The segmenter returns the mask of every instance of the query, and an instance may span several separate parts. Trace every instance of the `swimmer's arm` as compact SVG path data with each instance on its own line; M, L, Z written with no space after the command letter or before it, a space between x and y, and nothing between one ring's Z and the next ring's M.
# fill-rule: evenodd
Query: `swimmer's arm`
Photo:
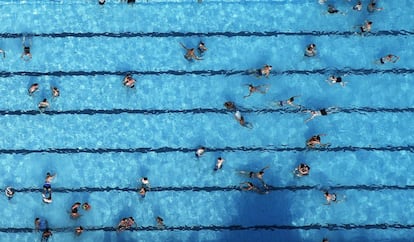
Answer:
M244 96L244 98L250 97L252 93L251 90L248 95Z
M184 44L180 42L180 45L186 50L190 50L188 48L184 46Z
M315 118L315 115L312 115L312 116L303 122L308 123L306 122L310 121Z
M268 166L267 166L263 168L259 171L263 172L270 167Z
M194 58L197 60L203 60L203 59L195 55L194 54Z

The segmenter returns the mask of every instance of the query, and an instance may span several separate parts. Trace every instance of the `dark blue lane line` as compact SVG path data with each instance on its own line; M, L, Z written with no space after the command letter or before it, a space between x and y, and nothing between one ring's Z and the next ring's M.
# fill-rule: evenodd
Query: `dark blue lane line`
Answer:
M290 191L294 192L299 191L308 191L313 190L324 191L325 189L334 190L358 190L371 191L394 190L414 190L414 185L407 185L403 186L395 185L343 185L331 186L328 188L322 188L318 185L308 186L272 186L268 184L268 191ZM216 186L206 187L202 187L184 186L182 187L151 187L150 192L222 192L241 191L240 186L234 186L220 187ZM77 192L82 193L105 192L137 192L138 188L123 187L92 187L70 188L54 187L52 192L59 193L70 193ZM26 193L41 192L43 188L35 188L15 188L15 191L19 193Z
M59 148L37 149L0 149L0 154L20 154L45 153L67 154L80 153L90 153L94 154L115 153L168 153L172 152L191 153L195 153L195 148L179 148L171 147L149 148L141 147L143 148ZM312 149L313 151L336 152L345 152L368 151L397 152L403 151L406 152L414 152L414 146L396 146L374 147L359 147L348 146L344 147L339 147L317 148ZM241 147L207 148L207 152L301 152L309 149L302 147L245 147Z
M254 225L250 226L236 225L214 225L174 226L166 226L163 228L152 226L144 226L134 227L128 230L137 232L148 231L224 231L241 231L252 230L256 231L267 230L316 230L324 229L329 230L349 230L362 229L366 230L377 229L410 229L414 228L414 224L391 224L383 223L381 224L314 224L297 226L295 225ZM35 231L33 228L0 228L0 232L7 233L31 233ZM116 232L116 227L88 227L84 226L84 231L95 231ZM68 232L73 233L76 227L61 227L59 228L49 228L54 232Z
M0 116L11 115L15 116L26 115L95 115L104 114L108 115L127 114L159 115L164 114L206 114L210 113L223 114L228 114L233 112L225 109L209 108L194 108L192 109L121 109L108 109L110 110L99 109L66 110L57 111L53 110L41 112L38 110L0 110ZM338 107L337 113L414 113L414 108L409 107L399 108L373 107L342 108ZM276 113L280 114L293 113L303 113L303 110L299 109L275 108L258 109L242 108L241 111L246 114L259 114Z
M3 71L0 72L0 77L25 76L32 76L36 77L41 76L54 76L58 77L67 76L99 76L104 75L125 76L126 74L139 75L174 75L178 76L187 75L213 76L222 75L228 76L237 75L252 75L252 70L195 70L191 71L179 70L151 71L141 71L131 70L129 71L53 71L49 72L27 71L17 71L13 72ZM410 74L414 73L414 69L398 68L400 69L395 68L391 69L325 69L303 70L298 70L272 71L271 75L275 76L278 75L308 75L315 74L328 75L334 73L338 75L346 74L353 75L387 74Z
M357 36L354 31L345 31L341 32L337 31L300 31L296 32L276 31L265 31L261 32L251 31L227 32L175 32L122 32L118 33L106 32L92 32L76 33L72 32L50 33L0 33L0 38L21 38L24 36L40 37L59 38L75 37L78 38L104 37L111 38L122 38L145 37L156 37L160 38L173 37L240 37L261 37L284 36L344 36L348 37L353 36ZM414 31L402 30L381 30L383 31L372 32L365 37L388 36L401 36L414 35Z

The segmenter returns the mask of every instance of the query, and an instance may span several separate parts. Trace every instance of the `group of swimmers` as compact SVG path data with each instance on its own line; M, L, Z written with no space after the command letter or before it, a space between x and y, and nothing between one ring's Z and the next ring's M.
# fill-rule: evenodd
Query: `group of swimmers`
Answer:
M50 104L47 98L43 98L42 101L40 101L38 105L38 109L42 112L43 112L50 107ZM39 90L40 86L38 83L34 83L28 88L28 92L29 96L32 96ZM52 86L51 89L51 94L52 98L56 98L60 96L60 91L56 86Z

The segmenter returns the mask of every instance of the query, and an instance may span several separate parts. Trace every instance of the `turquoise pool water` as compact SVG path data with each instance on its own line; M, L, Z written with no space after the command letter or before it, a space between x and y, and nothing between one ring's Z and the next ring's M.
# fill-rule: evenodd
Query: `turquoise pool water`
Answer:
M330 1L346 15L325 15L327 6L313 1L158 1L138 2L133 5L118 1L109 1L102 7L95 1L6 1L1 2L0 48L6 51L6 58L0 58L0 122L4 125L0 132L0 160L3 173L0 184L16 188L14 199L0 199L4 211L0 226L0 241L40 241L41 233L33 231L35 217L47 219L53 234L51 241L320 241L325 237L333 241L410 241L414 238L410 231L414 225L412 210L414 176L409 172L412 166L413 114L413 41L411 4L409 0L396 2L378 1L383 11L370 14L364 8L360 13L352 10L353 1ZM309 116L301 110L274 106L273 101L285 100L294 95L300 96L294 101L307 109L337 107L339 112L304 123ZM268 194L240 191L239 183L249 181L260 187L260 182L239 175L237 171L258 171L267 166L264 180L269 186ZM201 39L208 48L201 61L189 62L182 57L186 53L179 43L195 47ZM50 205L42 202L41 190L46 172L58 173L52 183L53 201ZM223 104L227 100L234 101L253 128L242 128ZM32 36L32 59L27 62L20 60L22 35ZM317 133L327 134L321 140L330 147L311 150L305 148L305 140ZM121 218L133 216L139 227L121 233L114 230ZM70 206L77 201L91 203L91 211L81 210L79 220L70 219ZM269 79L249 75L250 70L260 68L269 63L274 67ZM366 20L374 21L371 35L356 35L354 26L362 24ZM303 161L311 167L310 175L298 179L291 172ZM268 85L267 95L255 93L247 99L247 84ZM142 175L151 180L151 189L143 199L137 192ZM328 75L343 75L348 84L344 87L325 83ZM376 60L390 52L400 57L398 63L374 64ZM138 82L133 90L122 87L122 78L130 72ZM324 190L336 193L342 202L325 206ZM317 58L304 58L304 49L309 42L317 45ZM40 114L36 105L44 98L48 98L51 105L48 111ZM27 95L27 88L34 83L39 83L41 89L32 96ZM214 173L215 160L219 157L226 159L223 168ZM205 146L208 150L200 159L193 154L198 146ZM61 97L52 99L50 89L54 85L61 90ZM166 227L161 229L156 226L156 216L164 218ZM74 228L81 225L86 230L78 237L74 236Z

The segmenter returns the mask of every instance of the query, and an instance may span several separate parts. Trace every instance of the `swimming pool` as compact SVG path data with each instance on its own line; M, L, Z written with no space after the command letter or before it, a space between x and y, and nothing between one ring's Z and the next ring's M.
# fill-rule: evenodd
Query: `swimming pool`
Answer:
M326 15L326 6L313 1L205 1L152 1L129 4L110 0L102 7L95 1L9 1L1 2L2 18L0 48L7 52L1 66L0 119L2 124L0 146L3 187L12 186L18 191L12 200L0 199L0 205L5 208L0 226L1 241L40 241L41 234L33 231L35 217L46 218L53 233L52 241L318 241L327 236L332 241L409 241L414 238L409 232L414 223L410 215L413 189L413 177L410 172L412 157L413 63L410 1L378 2L385 10L372 14L351 11L353 2L337 1L336 6L347 15ZM303 123L310 115L293 108L279 108L271 103L299 95L295 102L311 110L337 106L340 112ZM257 171L267 166L264 182L269 184L269 194L240 191L239 184L246 181L259 182L239 175L237 171ZM201 62L189 62L182 57L186 53L179 45L196 46L201 39L209 47ZM52 184L54 194L52 204L42 204L41 190L46 172L58 173ZM248 122L254 124L252 129L241 127L222 103L229 100L235 102ZM32 60L27 62L20 60L22 35L32 35ZM326 134L322 139L330 147L311 150L305 148L305 140L318 132ZM75 221L69 217L70 206L77 201L91 203L91 211L80 211L81 217ZM120 233L114 230L120 219L133 216L139 227ZM358 36L353 27L369 19L374 22L372 35ZM138 179L143 176L150 178L152 188L143 199L137 193ZM274 65L270 78L255 78L248 70L260 68L265 64ZM311 171L308 177L295 178L291 172L302 161L310 165ZM248 98L247 84L268 85L267 95L255 94ZM345 88L324 82L328 75L341 75L348 82ZM336 193L343 202L326 206L323 194L325 190ZM122 78L129 72L138 80L134 90L122 87ZM400 56L398 63L374 64L375 60L390 53ZM317 44L317 58L303 57L305 46L310 43ZM36 108L42 98L50 98L51 108L42 115ZM32 96L27 95L27 90L32 83L39 83L41 89ZM222 169L214 173L215 160L221 156L226 160ZM50 92L52 85L61 89L61 97L52 100ZM195 159L194 152L201 145L208 149L201 158ZM166 228L158 229L155 219L159 215L165 220ZM74 228L80 225L86 230L78 239L74 235Z

